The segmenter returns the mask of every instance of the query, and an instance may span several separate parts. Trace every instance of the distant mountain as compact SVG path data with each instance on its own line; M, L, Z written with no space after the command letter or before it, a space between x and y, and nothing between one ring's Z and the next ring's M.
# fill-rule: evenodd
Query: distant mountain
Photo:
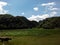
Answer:
M9 14L0 14L0 29L20 29L31 28L36 27L38 24L38 22L34 21L30 21L26 18L23 16L13 16Z
M60 17L49 17L51 18L47 18L41 21L39 21L39 27L47 29L58 28L60 28Z

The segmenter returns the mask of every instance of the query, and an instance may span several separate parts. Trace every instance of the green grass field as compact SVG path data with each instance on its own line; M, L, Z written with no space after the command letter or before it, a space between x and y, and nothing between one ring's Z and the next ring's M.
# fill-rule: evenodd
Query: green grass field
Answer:
M8 37L11 37L13 39L9 41L6 45L60 45L60 29L43 29L35 28L33 29L21 29L11 30L7 31L9 30L3 30L1 31L0 29L0 37L6 37L4 36ZM0 44L1 45L2 45L1 41Z

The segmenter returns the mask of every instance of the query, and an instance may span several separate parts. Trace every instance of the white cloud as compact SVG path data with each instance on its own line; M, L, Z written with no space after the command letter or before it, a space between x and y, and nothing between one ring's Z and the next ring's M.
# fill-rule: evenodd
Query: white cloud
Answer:
M53 6L48 6L48 9L52 11L55 11L59 9L60 8L57 8Z
M56 3L55 2L52 2L48 3L44 3L40 5L46 8L43 8L46 10L43 12L47 12L45 14L39 15L32 15L32 16L28 18L28 20L33 21L33 20L38 22L38 21L51 17L56 16L58 12L56 11L59 10L59 9L55 7ZM38 7L36 7L32 9L36 10L34 11L38 11Z
M56 15L58 13L54 11L50 13L50 17L52 17Z
M53 11L54 10L58 10L58 8L51 8L49 9Z
M47 14L43 14L45 15L35 15L37 16L33 15L32 16L28 18L28 20L33 21L33 20L39 22L37 21L42 20L49 17L49 15Z
M23 13L25 12L21 13L23 15L26 13Z
M5 14L9 11L3 9L3 7L7 5L7 2L4 2L0 1L0 14Z
M33 20L38 22L38 21L51 17L55 16L55 15L58 13L54 11L49 14L37 15L32 15L32 16L28 18L28 20L33 21Z
M55 2L51 2L49 3L45 3L41 4L41 6L45 6L48 10L54 11L52 10L58 10L58 8L53 7L57 4Z
M49 3L44 3L40 5L42 6L51 6L55 5L55 2L51 2Z
M38 11L40 9L37 7L32 8L35 10L33 11Z

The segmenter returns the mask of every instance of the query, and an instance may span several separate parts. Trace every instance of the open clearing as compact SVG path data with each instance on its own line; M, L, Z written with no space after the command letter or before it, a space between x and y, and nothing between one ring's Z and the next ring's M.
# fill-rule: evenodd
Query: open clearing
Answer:
M12 30L14 31L11 30L7 31L9 30L4 30L0 31L0 37L6 37L4 36L9 37L11 37L13 39L11 40L7 43L5 44L8 45L60 45L60 29L48 29L50 30L46 29L29 29L25 30L27 29L22 30L21 28L21 30L19 29L17 30ZM0 44L1 45L2 45L1 41Z

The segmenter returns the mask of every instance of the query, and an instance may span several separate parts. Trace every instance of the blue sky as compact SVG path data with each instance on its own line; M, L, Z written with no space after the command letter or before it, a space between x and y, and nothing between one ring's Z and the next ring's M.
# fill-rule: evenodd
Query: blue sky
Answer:
M3 2L7 3L5 6L2 6L3 7L2 9L4 9L5 11L8 11L6 13L14 15L14 16L24 16L29 19L31 18L33 19L35 17L35 20L38 20L36 19L37 18L39 17L39 21L41 19L41 16L43 18L45 17L45 15L48 15L52 13L55 13L55 14L53 14L55 16L56 13L56 16L60 16L60 0L1 0ZM51 8L51 10L48 9ZM46 16L46 17L49 17L49 16ZM51 3L53 3L52 5ZM43 4L45 4L44 6ZM49 4L51 4L51 6ZM54 9L52 10L52 9ZM48 5L47 5L48 4ZM55 5L54 4L55 4ZM42 5L43 5L43 6ZM40 17L39 17L40 16Z

